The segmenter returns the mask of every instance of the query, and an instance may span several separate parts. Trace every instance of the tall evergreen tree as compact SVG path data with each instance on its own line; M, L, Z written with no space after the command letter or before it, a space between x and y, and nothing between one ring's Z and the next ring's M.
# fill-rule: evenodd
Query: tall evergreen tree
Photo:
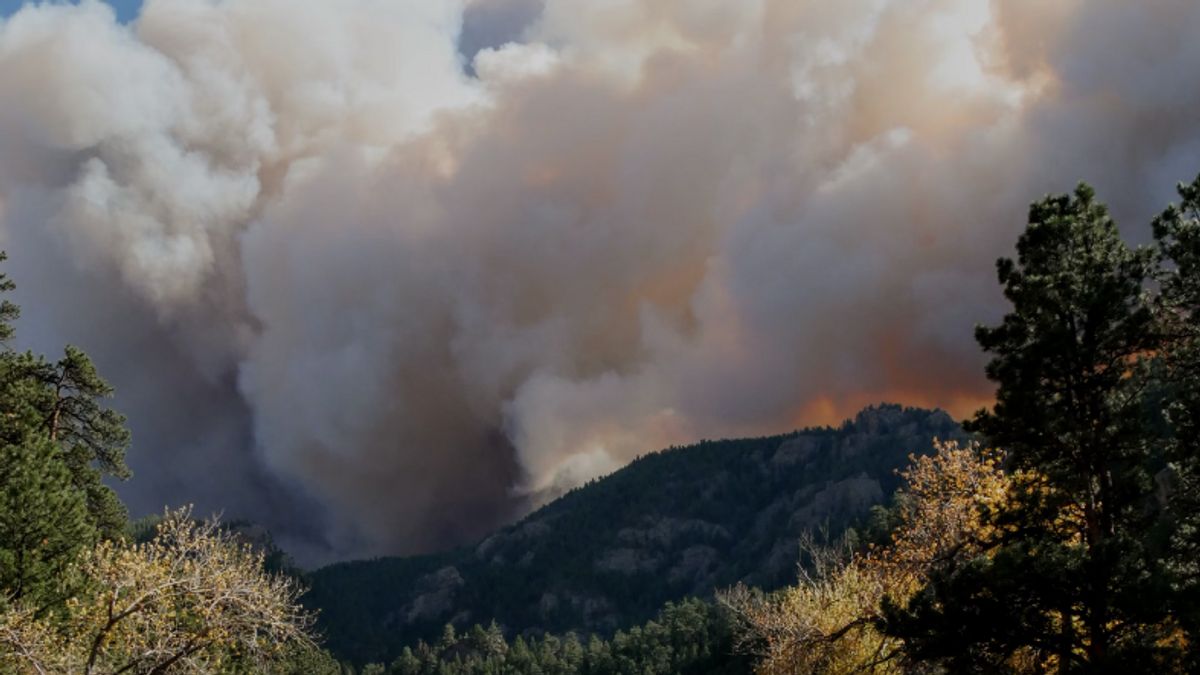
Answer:
M30 352L17 352L4 345L0 350L0 409L8 414L22 409L21 417L58 449L59 458L69 471L73 486L85 495L89 517L98 534L109 539L122 535L127 517L126 511L113 490L102 481L106 476L124 479L130 475L123 458L130 439L122 416L103 405L103 400L112 396L113 390L98 374L89 358L78 347L66 346L62 359L52 362ZM12 321L19 313L17 306L5 299L0 302L0 346L14 335ZM0 275L0 292L12 291L14 285L6 276Z
M5 343L15 335L12 322L20 313L15 305L6 299L0 300L0 599L24 600L40 606L52 603L50 582L58 577L79 548L94 543L98 535L109 539L123 534L126 513L113 491L102 482L103 475L127 476L122 456L129 437L121 417L100 405L99 399L112 393L82 352L69 346L63 359L53 364L31 353L14 351ZM0 273L0 293L13 290L13 282Z
M0 296L0 345L4 344L13 337L14 331L12 324L19 316L19 308L6 298ZM0 272L0 294L10 292L15 288L15 284L4 273ZM0 251L0 262L7 260L7 255L4 251Z
M1162 262L1159 278L1161 292L1158 316L1163 345L1161 351L1162 370L1171 396L1166 412L1171 434L1169 456L1171 463L1168 487L1174 526L1171 566L1180 593L1175 597L1174 610L1186 629L1192 644L1200 644L1200 177L1191 183L1178 186L1181 203L1171 206L1154 221L1153 227ZM1200 657L1194 656L1193 668L1200 668Z
M14 429L10 419L5 430L5 439L0 447L0 605L7 601L26 600L39 607L46 607L61 599L55 596L55 583L79 549L94 540L92 527L88 519L84 495L74 488L69 471L59 456L57 449L44 435L30 432L29 426Z
M995 408L978 413L969 426L1008 453L1008 469L1019 473L1010 503L995 514L997 533L986 554L954 568L941 569L905 610L892 609L888 629L903 638L914 657L946 660L957 670L1002 671L1021 659L1053 664L1056 671L1129 672L1172 657L1164 651L1167 592L1154 548L1153 469L1156 437L1143 413L1144 356L1154 350L1153 316L1144 286L1155 270L1152 251L1127 247L1107 211L1083 184L1071 195L1049 197L1031 206L1028 227L1017 243L1018 258L998 261L998 278L1013 309L999 326L977 328L977 341L993 356L986 373L998 386Z

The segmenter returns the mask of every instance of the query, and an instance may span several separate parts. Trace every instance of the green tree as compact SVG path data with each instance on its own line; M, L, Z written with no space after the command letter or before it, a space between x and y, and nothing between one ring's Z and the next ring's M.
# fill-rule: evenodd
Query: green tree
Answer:
M1189 635L1191 644L1200 644L1200 177L1191 183L1177 186L1181 202L1166 209L1152 224L1161 259L1159 282L1162 290L1158 307L1159 327L1163 342L1161 364L1170 398L1165 412L1170 429L1169 472L1170 509L1175 527L1172 540L1171 563L1178 591L1173 608ZM1192 668L1200 668L1200 663L1193 661Z
M88 521L84 497L72 485L70 473L58 456L57 448L43 436L33 433L20 433L9 429L0 452L0 606L7 601L26 601L41 610L62 599L56 592L56 582L80 548L93 541L93 531Z
M519 673L532 673L536 670L540 671L536 664L535 656L526 642L521 636L518 636L512 644L508 654L507 663L510 668L510 672Z
M5 346L0 352L0 602L23 601L41 611L55 602L54 583L80 548L94 541L93 521L87 511L86 495L77 489L72 473L60 448L46 431L44 411L38 406L46 390L35 379L27 376L32 356L13 352ZM11 322L20 314L18 308L6 299L0 301L0 344L14 336ZM12 291L14 284L4 275L0 273L0 292ZM7 258L0 252L0 261Z
M456 631L453 624L448 623L443 626L442 634L435 648L436 652L440 654L444 654L455 648L459 641Z
M1018 260L1000 259L997 276L1013 309L998 326L977 328L976 339L992 356L986 375L999 385L994 409L980 412L968 426L1008 453L1008 468L1017 475L1009 503L995 514L997 528L986 554L937 572L905 610L891 609L888 629L905 640L908 651L917 658L947 660L955 670L1003 671L1019 656L1062 672L1080 670L1126 672L1169 658L1158 645L1167 639L1164 578L1155 549L1152 470L1157 438L1144 414L1145 358L1156 346L1151 305L1144 287L1155 271L1152 251L1130 248L1090 188L1081 184L1072 195L1053 196L1031 205L1028 227L1017 243Z
M565 672L576 673L581 671L584 661L584 649L582 644L575 633L571 632L566 635L561 644L561 660Z
M5 344L13 337L14 331L12 324L19 316L19 308L6 298L0 298L0 344ZM0 293L6 293L12 291L15 287L15 283L0 271ZM0 262L7 260L7 254L0 250Z
M58 445L77 488L86 494L89 511L99 532L106 538L122 536L128 514L113 490L103 483L104 476L126 479L131 475L123 460L131 435L124 426L124 417L102 405L101 401L113 396L113 390L98 374L89 358L77 347L67 346L61 359L52 363L28 354L17 355L17 373L40 386L34 403L43 415L43 427L50 440Z
M101 403L112 396L113 390L97 373L89 358L77 347L67 346L62 359L52 362L29 352L17 352L5 347L0 352L0 407L10 419L18 415L26 426L30 425L58 448L59 457L70 473L72 483L85 497L90 518L99 535L106 538L123 536L127 516L126 511L113 490L102 481L107 476L123 479L130 475L123 458L131 436L124 426L124 418ZM19 315L18 308L6 299L0 302L0 345L13 336L12 320ZM12 291L13 282L0 274L0 292Z
M392 663L389 670L396 675L417 675L421 670L421 661L413 652L411 648L406 646L402 651L400 656Z

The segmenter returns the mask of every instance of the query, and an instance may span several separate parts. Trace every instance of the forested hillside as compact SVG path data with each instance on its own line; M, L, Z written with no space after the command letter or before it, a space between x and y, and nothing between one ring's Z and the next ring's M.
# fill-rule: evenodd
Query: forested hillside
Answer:
M464 632L447 625L438 639L430 643L420 641L413 647L405 647L399 656L388 664L374 663L364 666L359 672L363 675L577 675L750 675L755 660L737 647L738 627L736 615L724 606L694 598L677 603L669 603L650 621L616 633L607 639L594 634L582 637L571 631L561 636L552 634L506 639L498 624L492 623L485 628L477 624Z
M607 634L651 619L667 602L692 596L709 597L714 591L740 582L769 590L795 581L801 535L813 531L835 538L848 526L865 523L872 506L882 503L897 487L896 471L906 465L909 454L930 452L934 438L958 438L963 432L946 413L884 405L865 410L839 428L810 429L772 437L704 442L646 455L618 472L579 488L475 545L438 555L341 563L316 571L311 578L310 606L320 610L320 627L335 655L357 661L389 662L420 638L435 643L447 622L462 627L496 620L508 636L567 632Z

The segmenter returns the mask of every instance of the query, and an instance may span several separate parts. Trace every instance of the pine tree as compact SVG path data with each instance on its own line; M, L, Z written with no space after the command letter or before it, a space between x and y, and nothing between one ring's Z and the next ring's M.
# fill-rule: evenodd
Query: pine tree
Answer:
M488 646L488 654L500 656L507 652L507 646L502 629L494 619L489 624L486 631Z
M509 672L518 673L534 672L536 664L534 655L530 648L522 636L517 636L510 648L507 658L507 664L509 667Z
M86 508L86 496L76 488L64 457L43 427L44 418L36 403L45 390L26 376L26 365L32 357L3 349L0 353L0 601L25 601L38 607L49 606L55 599L52 582L59 577L78 549L94 541L94 532ZM0 301L0 342L10 339L15 334L11 323L19 314L17 307L5 299ZM0 273L0 292L12 291L14 284ZM0 262L7 257L0 252Z
M457 645L459 640L453 624L448 623L443 626L442 634L435 648L436 652L441 655L445 655Z
M19 308L6 298L1 298L0 303L0 345L6 344L13 336L14 332L12 324L19 316ZM10 292L15 288L15 284L4 273L0 273L0 294ZM0 262L7 260L7 254L0 250Z
M39 434L6 429L6 440L0 450L0 600L26 601L39 607L47 607L60 599L56 593L55 583L80 548L92 542L94 537L87 515L84 496L72 486L70 473L59 457L56 446Z
M410 647L405 646L400 655L390 666L389 671L396 675L417 675L421 669L421 662Z
M26 431L41 433L57 448L59 458L69 471L73 486L84 495L90 520L99 535L105 538L122 537L128 514L113 490L102 481L107 476L123 479L130 475L123 458L130 439L122 416L100 403L113 395L112 389L97 373L90 359L77 347L67 346L60 361L52 362L28 352L20 353L7 348L0 350L0 409L10 416L19 409L26 425L33 425ZM12 321L19 313L15 305L3 299L0 303L0 344L13 336ZM0 292L11 291L14 285L8 278L0 274Z
M1178 185L1181 203L1171 206L1154 221L1153 227L1162 262L1159 279L1162 292L1158 308L1159 328L1163 341L1161 364L1170 398L1165 412L1171 433L1170 454L1170 508L1175 527L1172 540L1171 569L1175 576L1178 591L1173 608L1194 644L1200 644L1200 177L1191 183ZM1200 654L1193 653L1192 669L1200 668Z
M588 672L593 674L610 673L615 672L612 657L608 645L597 636L593 634L589 638L586 651L586 661L588 665Z
M570 632L564 638L561 645L561 657L562 665L566 672L575 673L579 672L583 666L584 658L584 650L582 645L577 636L574 632Z
M105 475L125 480L130 473L123 460L130 438L121 415L101 405L100 400L112 397L113 390L98 374L89 358L79 348L67 346L61 359L52 363L28 354L18 355L16 372L22 377L39 385L35 404L42 413L44 431L60 448L64 460L71 472L75 486L87 495L89 511L100 533L108 539L121 535L127 519L127 513L114 492L102 482Z
M1166 589L1154 549L1153 468L1156 438L1143 412L1145 384L1144 358L1155 346L1150 305L1143 287L1154 271L1153 253L1129 247L1091 189L1081 184L1072 195L1049 197L1031 206L1028 227L1017 243L1018 259L998 261L998 278L1013 309L999 326L977 328L977 341L993 356L986 373L998 386L995 409L978 413L968 427L1008 453L1008 467L1017 476L1009 504L995 515L997 528L987 554L936 574L905 612L894 612L888 627L916 658L948 660L953 669L998 671L1012 667L1014 657L1052 664L1059 672L1079 670L1127 672L1170 657L1155 645L1166 640Z

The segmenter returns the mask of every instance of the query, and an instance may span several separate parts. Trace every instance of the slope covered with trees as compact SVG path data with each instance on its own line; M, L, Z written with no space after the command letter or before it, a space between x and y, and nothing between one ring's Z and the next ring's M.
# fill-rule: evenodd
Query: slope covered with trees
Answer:
M909 454L931 451L934 437L959 438L962 432L946 413L885 405L867 409L839 428L810 429L773 437L705 442L646 455L616 473L574 491L473 546L438 555L342 563L314 572L307 601L320 611L319 626L333 652L356 661L390 662L418 639L435 642L448 622L460 627L497 620L508 636L572 632L606 634L650 620L667 602L695 596L711 598L713 591L739 582L770 589L795 581L800 538L811 531L835 538L849 526L864 524L872 507L884 502L899 482L895 472L907 463Z
M722 607L694 598L677 603L669 603L648 622L625 630L618 630L609 640L593 634L583 639L571 631L563 635L519 636L506 640L499 626L493 622L486 628L476 625L462 634L448 624L435 642L418 641L415 647L405 647L399 656L389 664L370 663L360 671L364 675L622 675L630 673L645 675L738 675L751 673L751 658L734 650L734 618Z

